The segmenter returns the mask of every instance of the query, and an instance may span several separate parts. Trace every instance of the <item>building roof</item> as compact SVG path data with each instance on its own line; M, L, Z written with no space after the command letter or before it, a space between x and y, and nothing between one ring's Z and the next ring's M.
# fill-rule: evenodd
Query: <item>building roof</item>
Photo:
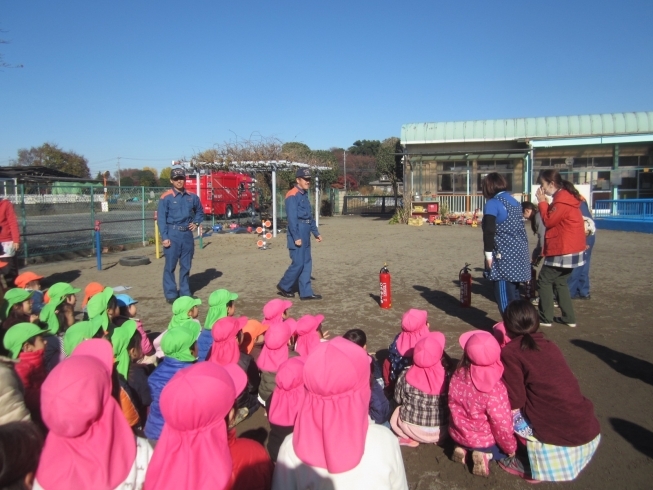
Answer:
M554 138L569 138L648 134L653 133L653 111L637 112L606 114L526 118L445 122L403 124L401 131L401 141L402 145L413 144L423 144L531 140Z
M91 183L98 182L90 178L80 178L74 175L51 168L43 166L31 166L0 166L0 180L9 180L18 179L18 183L31 182L53 182L57 181L76 182L84 182Z

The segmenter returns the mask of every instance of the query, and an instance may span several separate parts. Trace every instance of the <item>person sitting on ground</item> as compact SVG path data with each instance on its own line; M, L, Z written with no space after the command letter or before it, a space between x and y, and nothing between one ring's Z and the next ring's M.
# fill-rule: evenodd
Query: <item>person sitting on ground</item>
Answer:
M369 415L376 424L380 424L390 428L389 422L391 414L391 410L390 403L385 394L384 389L384 382L381 370L373 357L369 355L370 359L371 372L370 376L371 394L369 411ZM367 338L365 332L359 329L351 329L344 334L343 338L352 342L363 348L367 353Z
M322 323L324 319L324 315L305 315L298 320L297 319L296 327L297 339L295 345L295 351L300 355L306 357L324 340L329 338L329 331L322 333Z
M16 371L15 367L19 360L10 358L10 353L4 348L3 341L5 332L0 329L0 426L6 424L14 422L28 421L31 419L29 411L25 403L24 387Z
M166 330L165 330L153 340L153 345L156 351L156 355L157 359L162 359L165 354L161 348L161 344L163 337L167 331L174 328L185 324L190 320L194 321L197 325L197 329L201 330L201 326L198 319L199 313L199 307L202 303L200 299L195 298L188 296L181 296L172 303L172 311L173 315Z
M49 430L36 474L34 489L39 490L98 489L118 489L122 490L142 488L147 467L152 454L152 448L145 439L135 437L111 394L112 386L113 352L110 343L103 339L86 340L76 348L71 357L64 360L52 371L43 385L42 401L43 419Z
M96 318L92 321L84 321L76 323L67 329L64 335L63 342L63 348L66 357L70 357L75 348L85 340L88 340L94 338L102 338L105 336L102 327L102 322L100 318Z
M260 406L258 399L258 390L260 383L260 372L255 362L251 356L240 351L239 346L239 339L242 328L249 320L245 317L225 317L216 321L211 330L213 340L213 344L209 351L207 361L223 366L230 364L236 364L247 374L247 387L239 395L237 402L236 422L239 423L253 414Z
M43 435L36 425L27 420L0 424L0 488L7 490L23 490L32 489L34 478L43 446Z
M225 317L234 315L236 310L235 303L239 296L225 289L220 289L213 292L210 296L208 302L209 306L203 329L198 340L199 360L206 360L210 349L214 341L211 334L211 330L216 322Z
M265 344L258 359L257 364L261 372L261 381L259 387L259 397L263 404L268 408L268 401L276 386L276 374L280 365L290 357L294 357L299 355L292 349L292 339L296 322L292 319L288 319L282 323L277 324L269 329L265 336Z
M141 342L141 337L134 320L128 320L114 330L110 339L116 361L116 369L120 386L120 406L128 422L137 435L141 435L147 416L147 409L151 403L151 394L145 371L137 362L143 357Z
M120 294L116 296L120 313L114 320L115 326L120 326L126 321L130 319L135 320L137 327L137 331L139 332L141 340L141 348L143 356L140 362L144 364L155 364L156 361L155 350L146 333L143 327L142 321L136 317L137 313L137 306L138 301L126 294Z
M286 438L280 448L273 480L273 490L326 489L352 489L372 488L378 490L408 488L401 452L397 439L391 431L372 423L368 415L371 392L369 357L364 349L340 336L322 344L306 359L304 371L305 398L298 415L293 433Z
M26 271L17 276L14 282L15 286L26 290L27 291L32 293L31 300L32 298L32 313L38 315L44 305L44 293L42 289L41 281L44 277L30 271Z
M538 481L567 481L575 479L592 458L600 442L600 425L595 415L592 402L583 396L577 380L559 348L539 331L539 318L537 310L525 300L514 302L506 309L504 322L507 335L512 340L501 350L501 357L504 367L503 380L507 388L512 410L518 411L530 429L531 435L525 436L528 460L510 459L499 463L507 472Z
M389 347L389 355L387 361L384 366L384 377L386 385L391 393L394 392L394 386L398 377L404 369L412 365L413 350L418 340L428 334L430 325L427 320L427 313L425 310L411 309L402 315L401 331L395 338Z
M399 406L395 410L390 420L393 431L398 435L400 444L416 448L420 443L441 445L448 437L449 409L448 410L449 360L444 352L445 338L441 332L432 332L419 340L415 346L413 358L414 364L400 374L395 390L395 399Z
M287 360L279 366L276 378L276 386L269 400L270 406L268 417L270 428L267 446L272 461L277 462L279 449L285 438L293 432L297 414L303 403L305 390L303 379L303 373L305 361L305 357L295 357Z
M269 326L253 319L249 319L242 330L243 336L240 346L240 351L252 356L255 361L257 360L264 345L264 337L269 327Z
M87 311L89 319L93 320L97 317L101 323L103 329L110 338L112 332L115 327L114 320L119 316L120 312L117 299L113 293L113 288L106 287L103 291L92 296L87 305Z
M165 356L148 379L152 401L144 432L149 440L159 440L164 423L159 402L162 391L173 376L179 371L190 366L197 361L197 342L200 332L200 324L192 319L188 319L182 326L175 326L164 333L161 343L161 348Z
M88 318L87 305L90 299L96 294L100 293L104 291L104 286L97 282L91 282L85 287L84 292L84 297L82 302L83 320L87 322Z
M165 424L146 475L144 490L166 490L210 488L227 489L242 454L235 454L233 458L228 442L227 422L239 389L243 388L246 383L245 374L235 365L222 366L208 362L200 362L175 374L161 394L161 410L165 419Z
M47 290L44 298L45 304L41 310L39 317L39 321L42 326L48 330L44 338L47 342L45 353L45 366L48 373L65 357L63 346L63 337L67 329L75 323L75 314L74 310L76 302L76 294L81 290L73 287L67 283L57 283Z
M32 305L32 297L33 293L23 289L17 288L11 288L5 294L2 303L2 310L1 314L4 319L2 323L2 329L6 331L15 324L22 323L34 323L38 320L38 316L33 314Z
M489 332L477 330L462 334L458 340L464 352L456 370L451 378L449 388L449 407L451 415L449 429L449 434L456 444L452 458L454 462L466 464L467 451L472 451L473 475L489 477L489 460L503 461L514 456L517 448L517 442L513 432L512 418L507 390L501 379L503 368L500 359L501 349L496 339Z
M12 359L20 360L16 365L16 372L22 383L25 391L25 403L31 414L32 420L37 423L41 422L40 398L42 385L47 375L44 364L44 355L46 342L43 338L45 331L35 324L29 323L20 323L11 327L4 335L3 344Z

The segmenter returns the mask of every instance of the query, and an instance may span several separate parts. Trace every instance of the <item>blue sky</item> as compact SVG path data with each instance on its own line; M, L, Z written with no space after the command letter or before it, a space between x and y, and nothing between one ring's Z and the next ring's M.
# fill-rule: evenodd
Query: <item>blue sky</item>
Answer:
M0 164L6 165L19 149L52 142L87 156L93 175L99 170L114 170L119 155L122 167L163 166L224 141L256 134L288 141L302 141L314 149L350 146L356 139L380 139L399 135L402 123L653 110L653 39L651 35L652 1L402 1L238 1L43 1L0 1L0 37L11 42L0 46L6 62L25 66L0 71Z

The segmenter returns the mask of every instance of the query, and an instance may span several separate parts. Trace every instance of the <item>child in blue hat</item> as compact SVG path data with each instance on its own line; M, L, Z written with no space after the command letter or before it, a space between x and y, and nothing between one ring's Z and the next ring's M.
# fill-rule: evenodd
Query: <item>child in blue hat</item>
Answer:
M120 314L114 321L116 326L120 326L125 322L130 319L135 321L137 326L137 330L140 334L141 338L141 348L144 356L141 362L143 364L155 364L156 361L155 350L144 329L141 320L136 318L137 312L137 306L138 301L126 294L120 294L115 296L118 303Z

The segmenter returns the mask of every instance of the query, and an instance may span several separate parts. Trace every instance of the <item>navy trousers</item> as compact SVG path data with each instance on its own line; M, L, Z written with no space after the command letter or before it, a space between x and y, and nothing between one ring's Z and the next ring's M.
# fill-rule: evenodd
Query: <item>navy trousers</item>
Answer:
M595 240L595 236L591 236L587 238L587 244L590 247L584 253L584 257L585 261L584 265L573 269L571 274L568 279L568 285L571 297L574 298L590 296L590 283L589 276L591 255Z
M520 299L519 287L520 283L518 282L513 282L498 280L500 281L494 281L494 287L495 297L499 310L502 315L510 302Z
M297 247L290 241L292 237L288 237L289 254L292 262L279 283L279 286L286 291L294 291L298 288L300 297L308 297L314 294L311 284L312 260L310 242L310 225L304 223L300 223L300 234L303 246Z
M194 236L192 231L188 231L170 230L168 234L171 243L170 247L164 247L165 265L163 276L163 286L164 294L167 299L175 299L179 296L192 296L189 285L189 277L194 251ZM174 273L179 262L179 288L178 290Z

